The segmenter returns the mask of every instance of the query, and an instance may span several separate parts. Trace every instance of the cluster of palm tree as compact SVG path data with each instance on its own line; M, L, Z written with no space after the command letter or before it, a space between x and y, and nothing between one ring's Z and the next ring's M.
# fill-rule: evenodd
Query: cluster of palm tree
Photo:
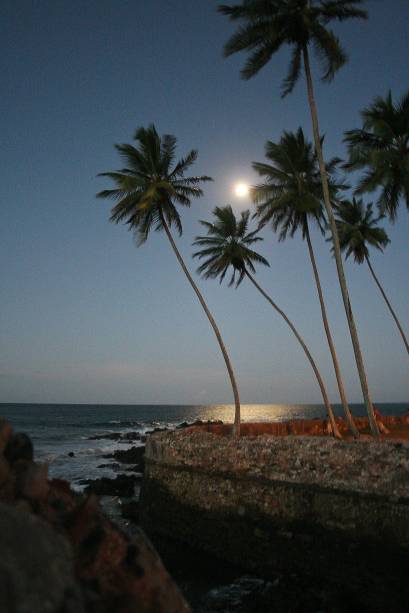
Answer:
M256 264L268 266L267 260L253 249L254 244L262 240L258 232L267 224L283 239L299 232L306 242L316 284L324 326L346 419L354 437L359 435L349 407L328 319L316 261L310 235L310 224L314 224L324 234L329 228L341 291L371 431L375 436L379 434L344 272L341 252L352 255L358 263L366 262L393 316L408 352L409 346L402 328L370 263L368 246L383 250L389 241L385 231L376 224L387 215L394 222L400 202L405 202L409 209L409 92L395 105L390 92L385 99L377 98L373 104L362 112L363 129L347 131L348 162L334 158L325 163L323 152L324 141L320 134L310 61L310 49L315 52L322 68L321 80L330 81L347 58L339 40L327 26L332 21L366 17L366 11L361 8L362 0L242 0L241 4L219 7L220 12L241 24L225 46L225 55L246 51L250 53L242 72L243 79L248 79L258 73L282 46L289 45L292 50L289 72L283 83L282 96L290 94L304 69L315 143L309 143L300 127L296 133L285 132L278 143L268 141L265 148L266 162L252 164L263 181L251 189L258 227L249 231L251 211L244 211L237 220L231 206L215 207L213 222L201 221L208 234L195 238L194 245L201 248L193 255L203 261L197 271L206 278L219 278L220 283L231 268L230 284L238 287L246 277L289 326L307 356L318 382L334 436L340 436L324 383L316 364L300 333L284 312L254 278ZM240 399L231 361L214 318L180 254L171 232L172 227L182 234L181 218L175 205L190 206L191 199L202 196L202 183L212 179L207 176L184 176L198 156L195 149L175 163L176 138L169 135L160 136L152 125L136 130L136 147L126 144L116 146L127 167L117 172L101 173L115 182L115 189L104 190L97 196L116 200L110 219L116 223L124 222L137 234L140 244L146 241L151 229L164 232L216 335L228 372L235 402L234 434L240 434ZM340 168L350 171L364 171L355 191L357 196L379 190L379 215L374 217L372 204L365 205L361 199L347 200L342 193L348 186L337 178Z

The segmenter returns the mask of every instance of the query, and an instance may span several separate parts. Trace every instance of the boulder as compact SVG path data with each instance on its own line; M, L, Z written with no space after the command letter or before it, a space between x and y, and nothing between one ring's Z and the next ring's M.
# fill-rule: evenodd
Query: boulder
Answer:
M75 611L80 613L84 611L81 595L75 581L72 551L65 538L53 530L46 522L30 513L18 510L0 502L0 610L9 613L57 613L63 610L67 598L71 599L71 605L75 604Z
M7 446L8 442L11 437L13 433L13 430L11 426L8 422L3 419L0 418L0 453L2 454Z
M139 432L131 431L130 432L120 433L121 432L109 433L105 433L93 435L87 438L89 440L109 440L124 441L124 442L128 441L141 440L141 435Z
M105 516L96 495L86 496L73 492L68 482L60 479L47 480L47 467L33 461L31 440L25 435L15 435L5 422L0 422L0 613L189 613L190 609L176 585L168 574L159 557L142 531L134 527L132 539L120 530ZM126 485L126 493L130 494L139 475L121 475L119 480Z
M118 461L125 464L134 464L138 465L139 469L143 470L144 463L145 445L141 446L135 446L125 450L118 449L111 454L102 457L112 459L113 458Z
M26 434L22 433L14 434L8 439L4 452L5 457L11 465L18 460L32 461L33 459L34 452L32 443L30 439Z
M93 493L102 496L117 496L132 497L134 494L134 490L137 479L136 475L128 475L120 474L114 479L104 477L93 480L81 480L79 485L87 485L84 491L87 493Z

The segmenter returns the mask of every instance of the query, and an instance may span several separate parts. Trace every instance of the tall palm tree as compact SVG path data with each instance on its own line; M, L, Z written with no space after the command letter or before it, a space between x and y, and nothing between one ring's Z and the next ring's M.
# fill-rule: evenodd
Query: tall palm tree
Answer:
M361 112L363 123L362 128L347 131L344 139L348 146L349 159L344 167L349 170L366 170L356 189L356 194L370 193L381 188L378 204L382 214L387 214L392 222L395 220L400 201L405 201L409 211L409 89L396 104L393 103L391 91L385 98L377 97L372 104Z
M301 74L303 65L306 79L308 98L312 122L314 140L319 164L325 207L331 232L338 276L362 390L371 430L375 437L379 435L365 370L360 344L349 297L330 194L326 169L322 149L310 61L310 49L312 45L322 69L321 77L324 82L331 81L338 69L346 63L347 57L337 37L327 26L332 20L342 21L352 18L367 18L367 12L358 7L365 0L242 0L242 4L218 6L220 12L243 24L225 45L225 55L228 56L237 52L248 51L250 55L241 73L243 79L249 79L258 73L281 47L290 45L292 53L289 70L282 87L283 98L292 91Z
M110 198L117 201L111 212L110 220L116 223L125 222L138 238L138 245L143 244L147 239L152 228L158 231L164 230L177 259L203 308L217 338L228 372L234 396L235 408L234 433L239 437L240 431L240 404L239 393L230 359L217 325L202 295L189 272L177 248L170 229L173 224L182 235L182 225L179 213L175 205L190 206L192 198L203 196L200 184L212 179L206 176L185 176L186 172L196 160L198 154L196 150L191 150L186 156L175 163L176 139L173 135L159 136L153 124L147 128L138 128L135 133L136 147L128 144L116 145L116 148L127 167L119 171L100 173L114 181L116 188L101 191L97 196L103 198Z
M274 232L279 231L279 240L283 242L288 236L292 237L300 230L302 238L306 240L320 303L322 317L327 340L331 354L342 405L350 428L355 437L359 437L347 400L341 372L327 316L324 299L309 230L309 220L313 221L324 236L325 217L323 209L321 180L316 153L312 145L305 139L303 131L300 127L296 134L285 131L278 144L268 140L265 147L265 154L269 163L253 163L253 169L263 178L263 182L252 189L253 199L257 206L256 215L260 220L262 225L270 223ZM336 157L327 164L330 191L332 197L342 185L337 185L331 176L339 161Z
M261 287L254 278L255 268L254 264L270 265L266 259L251 248L254 243L263 240L257 234L258 230L248 232L250 211L243 211L238 222L231 206L215 207L213 214L215 219L213 223L205 221L200 222L207 230L207 235L195 237L194 245L202 248L192 256L206 260L198 267L198 272L206 278L219 278L221 284L229 268L233 269L229 285L236 284L236 289L246 276L269 303L285 320L301 345L315 373L329 417L333 434L338 437L340 436L324 382L313 358L303 339L293 324L284 312Z
M341 250L346 252L346 258L353 254L354 261L361 265L365 260L368 266L373 278L379 289L397 326L407 351L409 354L409 344L401 325L372 267L370 260L368 247L373 247L381 251L385 248L390 241L384 229L376 225L383 216L374 217L371 202L365 207L362 200L353 198L352 201L343 200L337 207L336 214L336 220L340 241Z

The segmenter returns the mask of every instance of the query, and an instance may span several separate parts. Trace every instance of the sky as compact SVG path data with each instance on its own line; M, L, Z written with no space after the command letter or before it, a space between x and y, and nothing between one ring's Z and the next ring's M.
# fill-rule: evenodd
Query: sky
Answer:
M177 242L190 271L195 272L191 243L200 230L198 219L209 219L214 206L230 203L238 213L252 204L234 196L233 187L237 181L256 183L251 161L263 161L265 140L278 141L283 131L302 127L310 139L312 134L304 78L288 98L280 99L280 85L288 66L288 50L281 51L256 77L246 83L238 75L246 55L223 59L222 48L235 26L216 12L217 1L152 0L22 1L2 0L0 14L2 94L0 100L0 173L0 402L175 404L232 403L232 392L217 342L206 318L178 264L164 234L153 233L146 245L137 249L131 233L124 226L109 224L110 201L96 200L95 193L112 185L96 174L122 167L113 143L131 142L136 128L154 122L159 132L177 135L179 157L194 147L200 151L193 173L211 175L215 182L205 186L205 196L182 211L184 234ZM195 277L221 330L234 366L243 403L321 403L320 392L308 361L284 322L258 293L244 282L237 290ZM316 94L326 154L344 156L343 131L360 126L359 111L389 89L399 98L408 88L409 33L409 4L407 0L368 0L369 20L337 24L335 28L351 59L329 86L316 82ZM259 251L270 261L270 268L258 271L258 281L293 321L305 339L322 372L332 401L338 401L336 384L325 338L306 245L299 237L280 243L270 229L265 229ZM347 260L346 273L372 395L377 402L408 402L407 356L397 330L365 265L359 266ZM337 350L350 402L361 402L362 398L333 259L329 256L329 246L315 229L311 232ZM402 203L395 225L384 224L391 241L384 254L372 252L371 260L405 329L409 330L408 213Z

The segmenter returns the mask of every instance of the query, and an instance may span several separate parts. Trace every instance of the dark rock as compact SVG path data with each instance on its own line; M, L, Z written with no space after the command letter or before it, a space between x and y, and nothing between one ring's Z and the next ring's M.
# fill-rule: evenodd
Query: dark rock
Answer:
M137 464L139 468L143 470L144 460L145 446L137 446L139 447L134 446L129 449L125 450L116 450L111 454L103 456L105 458L113 458L124 464Z
M90 436L87 440L100 440L104 439L113 440L119 440L121 437L121 433L106 433L102 434L99 434Z
M122 502L121 509L121 513L123 518L128 519L134 523L139 523L139 501L131 500L132 501Z
M70 457L75 457L75 453L73 452L69 452L68 455Z
M83 480L79 482L82 485L87 485L84 491L88 493L93 493L100 496L121 496L130 497L134 495L134 490L137 477L133 475L126 475L120 474L114 479L103 477L99 479L91 480Z
M8 441L5 449L4 454L5 458L12 464L18 460L33 461L33 447L32 443L30 439L26 434L22 433L18 433L11 436Z
M194 426L213 425L223 425L224 422L221 420L210 420L205 421L198 419L190 423L185 421L178 425L177 429L185 428Z
M105 463L97 466L97 468L103 469L108 468L113 470L117 470L120 468L120 464L118 463Z
M87 440L103 440L103 439L107 440L128 441L140 440L141 436L140 432L131 431L133 432L129 432L121 433L119 432L98 434L90 436Z
M121 438L125 440L140 440L141 436L142 435L138 432L125 432L127 433L123 433Z
M8 422L3 419L0 418L0 453L3 453L7 445L9 440L13 434L13 430L11 426Z
M27 512L17 511L13 507L0 503L0 610L9 613L55 613L65 609L66 593L70 594L71 605L75 604L75 612L82 613L84 609L78 589L75 584L72 551L66 540L42 520Z
M170 431L170 429L166 427L161 428L159 427L155 427L154 429L146 431L146 435L150 435L155 433L162 432Z
M102 511L99 500L95 495L87 496L73 492L67 482L59 479L47 480L47 466L32 462L32 446L25 436L13 435L10 428L2 428L0 423L0 439L5 444L0 453L0 613L11 613L164 613L189 613L189 608L177 587L168 574L149 541L137 526L132 526L128 534L116 527ZM137 480L136 476L122 475L127 483ZM106 496L102 500L118 501L115 497ZM8 460L3 452L8 448Z
M177 426L178 429L183 428L190 427L188 426L192 425L187 422L185 421L181 423Z
M133 465L126 467L125 470L127 472L135 472L139 473L140 471L140 466L138 465Z
M19 460L18 462L15 462L15 491L18 496L38 502L46 499L48 495L50 487L48 481L48 465Z

